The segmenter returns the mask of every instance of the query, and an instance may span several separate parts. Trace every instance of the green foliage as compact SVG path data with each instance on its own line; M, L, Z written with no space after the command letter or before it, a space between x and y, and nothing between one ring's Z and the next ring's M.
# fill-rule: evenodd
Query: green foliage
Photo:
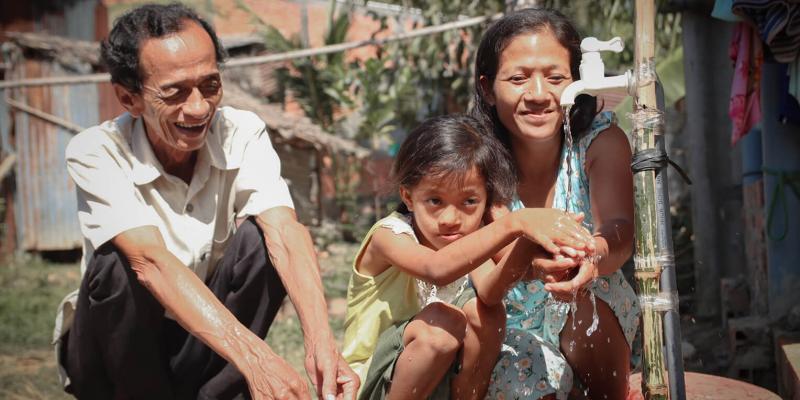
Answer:
M608 71L622 71L633 68L634 54L635 7L634 0L617 0L605 1L583 0L544 0L539 3L545 7L557 9L572 19L582 36L594 36L601 40L607 40L618 35L625 42L625 50L620 54L604 53L603 57ZM656 37L656 57L664 57L677 47L680 47L681 23L680 13L667 10L668 0L656 0L656 6L659 11L656 15L655 27Z
M470 103L472 80L472 61L481 34L487 23L474 26L416 38L409 41L394 42L383 47L379 53L385 69L384 76L395 85L390 85L388 103L394 105L396 125L405 130L412 128L420 121L430 116L465 111ZM499 0L485 1L451 0L415 1L396 2L403 6L421 10L421 14L415 17L412 29L443 24L456 21L461 17L490 16L502 11L503 2ZM372 15L381 22L382 27L388 26L388 16ZM395 25L402 25L405 14L395 20Z
M350 79L343 51L309 58L296 59L277 69L277 80L280 86L279 92L281 96L288 90L303 109L306 115L326 130L333 131L342 107L352 105L349 93ZM236 4L242 9L249 12L254 22L259 28L267 47L271 52L279 53L302 49L306 47L299 36L286 37L275 28L267 24L251 9L243 1L239 0ZM350 13L344 12L335 17L336 3L332 1L328 28L324 41L325 45L338 44L346 41L346 35L349 28Z
M487 24L386 44L378 48L376 58L346 64L343 53L294 60L279 70L279 80L294 96L309 117L329 132L342 134L348 130L343 127L345 115L357 123L349 134L363 141L372 141L372 147L385 148L391 141L390 134L396 130L407 130L429 116L465 111L470 105L472 86L472 63L479 40ZM583 35L606 39L621 35L627 46L621 54L604 54L608 71L619 71L633 67L634 0L615 0L607 2L584 0L541 0L539 6L558 9L571 18ZM390 25L413 29L452 22L464 17L489 16L504 11L505 0L395 0L389 2L402 6L404 11L396 15L368 12L381 24L378 32L387 29ZM680 13L662 12L656 16L657 54L663 56L680 44ZM325 44L344 43L350 24L351 8L336 10L336 3L332 2ZM254 19L261 26L268 48L277 53L302 48L299 38L286 38L274 28L265 24L254 15ZM666 6L668 0L655 0L660 8ZM239 5L246 10L246 5L240 0Z

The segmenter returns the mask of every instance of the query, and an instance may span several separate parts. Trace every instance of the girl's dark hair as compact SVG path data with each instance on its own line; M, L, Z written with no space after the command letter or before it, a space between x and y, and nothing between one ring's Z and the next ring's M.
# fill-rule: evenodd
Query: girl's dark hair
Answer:
M530 8L516 11L504 16L487 29L483 35L476 54L474 77L474 107L471 114L493 130L506 146L510 148L510 134L507 129L500 121L495 107L489 103L488 96L480 82L481 75L488 79L489 87L493 85L499 66L500 56L511 40L520 35L542 32L549 29L560 44L568 50L570 57L570 72L575 80L580 79L579 66L581 58L580 35L567 17L555 10ZM593 119L597 114L597 102L595 97L583 94L577 97L569 116L572 133L578 138L587 132Z
M472 168L476 168L485 181L488 198L487 204L505 204L510 202L516 190L517 181L514 164L509 152L497 138L487 132L486 128L474 117L460 114L429 118L411 131L400 147L392 169L392 178L395 184L407 188L413 188L425 177L451 176L455 179L463 178ZM398 211L407 212L407 208L401 203Z
M134 93L140 93L142 86L142 76L140 68L139 50L143 41L150 38L160 38L178 32L183 29L187 21L193 21L199 24L208 34L213 42L217 65L221 64L227 55L213 28L192 9L179 3L174 3L168 5L148 4L129 11L116 20L112 29L108 36L101 44L101 59L111 75L111 81L121 85Z

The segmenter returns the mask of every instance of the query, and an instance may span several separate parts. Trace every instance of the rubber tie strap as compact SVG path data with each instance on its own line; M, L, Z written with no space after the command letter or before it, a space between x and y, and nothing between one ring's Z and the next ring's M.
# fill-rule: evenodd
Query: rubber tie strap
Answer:
M634 173L651 170L659 170L668 164L675 169L687 184L691 185L692 182L687 173L677 164L671 160L663 150L654 148L637 151L632 157L631 168Z

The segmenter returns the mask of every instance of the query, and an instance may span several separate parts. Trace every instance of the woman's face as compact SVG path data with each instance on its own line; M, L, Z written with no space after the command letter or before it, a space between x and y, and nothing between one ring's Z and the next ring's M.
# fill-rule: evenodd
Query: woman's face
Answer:
M563 119L563 113L560 103L561 93L573 80L570 70L570 55L568 49L561 45L548 28L539 32L522 34L513 38L500 55L497 75L491 87L487 87L490 83L486 77L480 77L486 93L490 94L489 100L496 108L500 121L512 135L512 141L535 141L550 140L558 135Z

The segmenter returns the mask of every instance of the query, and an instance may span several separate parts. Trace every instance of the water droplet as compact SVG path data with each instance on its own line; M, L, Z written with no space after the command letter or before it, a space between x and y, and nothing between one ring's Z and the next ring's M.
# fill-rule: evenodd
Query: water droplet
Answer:
M617 375L617 373L615 369L613 372L612 370L612 376L616 377Z
M597 312L596 299L594 292L590 290L590 300L592 304L593 308L593 317L591 326L586 330L586 336L590 336L597 330L599 323L599 316Z

